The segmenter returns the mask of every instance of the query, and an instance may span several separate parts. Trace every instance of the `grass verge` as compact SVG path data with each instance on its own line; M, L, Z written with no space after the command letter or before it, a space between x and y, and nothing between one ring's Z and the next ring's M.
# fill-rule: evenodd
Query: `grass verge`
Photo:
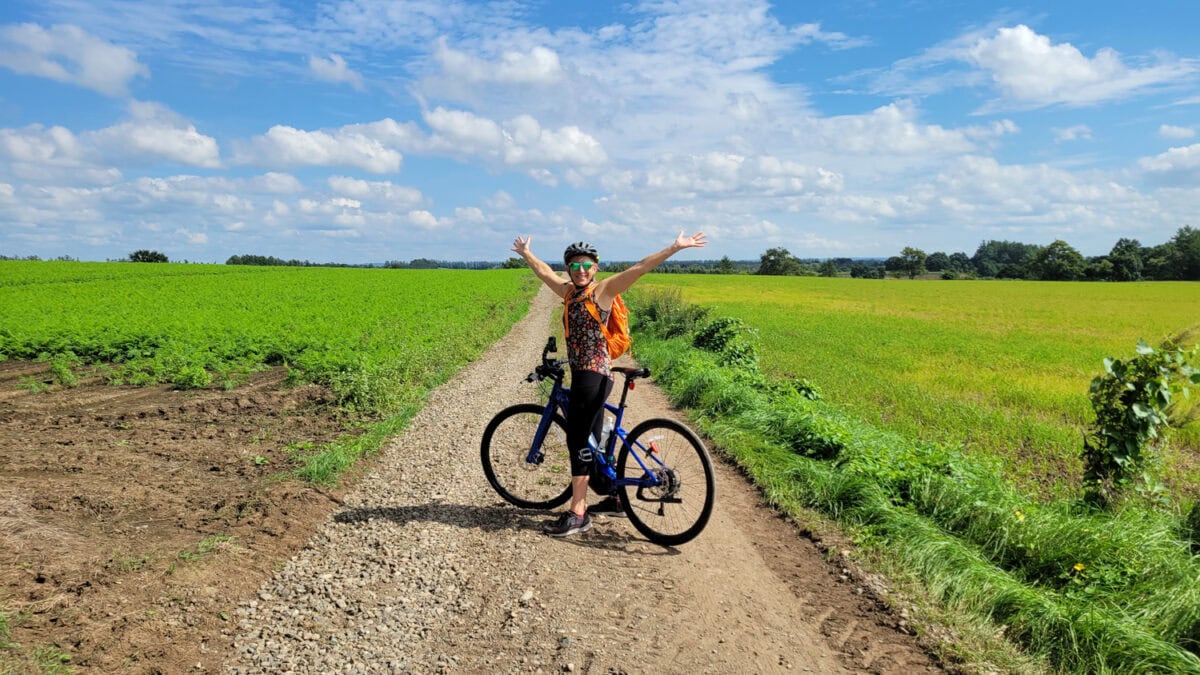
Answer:
M966 455L942 445L918 442L861 422L822 400L818 392L804 380L769 381L759 372L752 334L740 322L682 307L677 295L635 294L635 353L679 406L686 408L700 428L747 470L773 505L786 512L811 509L835 519L880 567L907 570L928 598L942 609L962 616L963 625L982 622L1033 657L1062 672L1200 672L1200 558L1193 555L1181 507L1129 502L1111 513L1084 510L1075 499L1041 500L1019 491L1004 479L998 462ZM984 661L981 650L967 661Z

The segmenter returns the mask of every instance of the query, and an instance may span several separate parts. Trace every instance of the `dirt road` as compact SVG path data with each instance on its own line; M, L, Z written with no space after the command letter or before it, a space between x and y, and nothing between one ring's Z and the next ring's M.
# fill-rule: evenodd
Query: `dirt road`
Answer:
M555 298L543 288L527 317L480 359L434 393L428 405L313 538L237 609L233 653L224 663L229 672L582 672L586 673L809 672L921 673L939 670L913 637L894 628L896 621L789 524L761 505L760 496L733 467L718 458L718 500L712 520L698 539L672 550L646 542L623 518L598 518L594 530L574 539L556 540L539 533L549 514L517 509L501 501L490 489L479 467L478 446L486 422L504 406L536 398L533 386L522 382L537 360ZM628 428L647 417L676 416L659 390L644 382L632 393Z

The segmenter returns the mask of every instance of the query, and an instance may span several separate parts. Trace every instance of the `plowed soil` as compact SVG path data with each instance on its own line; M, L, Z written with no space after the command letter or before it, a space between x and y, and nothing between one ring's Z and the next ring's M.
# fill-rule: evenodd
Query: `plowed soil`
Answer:
M336 505L325 493L296 481L275 478L289 465L288 445L331 441L342 427L321 388L311 385L283 390L281 372L262 372L235 390L176 391L166 387L111 387L95 381L70 389L55 385L44 363L0 363L0 548L0 610L6 611L16 649L0 650L0 672L35 669L30 653L47 663L69 654L73 668L96 671L175 672L201 664L215 670L227 645L228 617L238 600L255 589L277 561L299 548Z

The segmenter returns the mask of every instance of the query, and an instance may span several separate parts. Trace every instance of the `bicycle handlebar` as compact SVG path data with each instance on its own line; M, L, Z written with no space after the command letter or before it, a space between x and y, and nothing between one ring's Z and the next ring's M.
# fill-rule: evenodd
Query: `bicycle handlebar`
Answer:
M557 347L556 338L550 335L543 350L542 357L542 364L535 368L534 372L529 374L526 378L527 382L539 381L549 377L562 377L564 373L563 367L570 361L567 359L555 359L549 358L549 354L557 352Z

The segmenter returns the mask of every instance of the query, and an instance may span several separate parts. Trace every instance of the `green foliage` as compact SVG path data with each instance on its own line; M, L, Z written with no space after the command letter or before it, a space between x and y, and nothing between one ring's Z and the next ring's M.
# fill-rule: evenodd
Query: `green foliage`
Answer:
M1182 524L1183 535L1185 539L1189 541L1192 552L1200 555L1200 499L1193 503L1186 516Z
M924 273L927 254L921 249L910 247L904 247L900 255L901 263L901 269L912 279Z
M165 263L169 261L167 256L157 251L149 250L139 250L129 254L128 259L131 262L156 263Z
M209 386L212 382L212 375L207 370L200 366L196 365L184 365L176 371L172 381L176 388L184 390L189 389L199 389Z
M680 290L672 288L659 288L649 292L642 292L640 288L628 294L626 300L636 303L637 312L631 311L631 321L638 323L658 336L665 339L692 333L698 324L702 322L708 314L707 310L697 305L683 302Z
M1056 240L1049 245L1037 251L1030 262L1030 276L1035 279L1055 281L1073 281L1083 278L1087 263L1081 254L1063 240Z
M801 263L786 248L776 247L768 250L762 254L759 267L756 273L760 275L774 275L778 276L799 275L802 271Z
M1157 349L1140 340L1134 357L1127 360L1104 358L1105 373L1093 379L1089 389L1095 420L1085 439L1083 454L1085 464L1084 479L1088 502L1105 506L1118 496L1123 487L1138 479L1145 485L1154 483L1145 470L1152 459L1153 445L1159 441L1163 429L1170 425L1177 393L1187 398L1191 383L1200 383L1200 374L1188 364L1197 355L1197 346L1186 350L1178 338L1167 341Z
M48 360L50 364L51 372L56 380L64 387L71 388L78 386L78 378L72 369L80 364L80 359L69 350L52 355L45 355L39 360Z
M205 558L215 551L216 551L220 544L231 541L233 537L226 535L211 535L202 539L195 545L179 552L178 556L181 561L188 562L197 562Z

